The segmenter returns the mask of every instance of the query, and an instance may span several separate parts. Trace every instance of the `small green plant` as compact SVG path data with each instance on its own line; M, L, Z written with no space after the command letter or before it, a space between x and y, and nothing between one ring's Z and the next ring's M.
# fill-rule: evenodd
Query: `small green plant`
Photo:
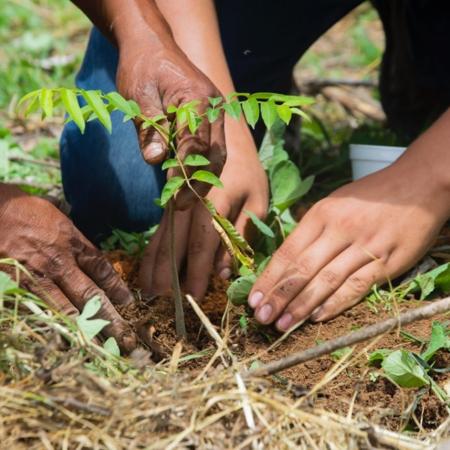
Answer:
M431 376L432 372L439 372L439 369L434 368L432 361L434 357L439 350L450 350L450 344L449 331L446 326L439 322L433 322L430 336L428 340L420 340L422 344L426 344L425 350L420 354L403 349L396 350L384 349L379 349L373 352L369 356L369 363L380 363L384 373L392 382L401 387L409 388L429 386L439 399L444 402L448 402L448 398L444 390L435 382ZM419 341L416 337L414 341Z
M247 213L260 234L254 246L255 252L254 258L256 270L249 270L244 266L240 267L239 276L228 288L227 295L234 304L245 304L249 293L258 275L262 272L269 262L271 256L293 230L297 223L289 208L300 200L310 189L314 181L314 177L310 176L303 179L296 164L290 160L287 152L284 148L284 139L285 123L278 121L267 132L260 149L259 157L269 180L271 195L268 214L264 222L249 211Z
M247 242L236 230L230 221L219 214L212 203L198 193L193 186L192 181L202 182L217 187L223 187L220 179L207 169L211 161L199 154L189 154L182 160L177 151L177 136L186 129L194 136L204 119L213 124L223 112L238 120L243 115L250 126L254 127L261 117L269 131L278 120L285 124L289 123L293 115L307 117L300 107L310 104L312 100L306 97L263 93L248 94L242 93L233 93L225 97L209 98L209 106L204 113L199 113L198 107L201 102L196 100L178 106L170 105L167 109L167 115L163 114L151 118L144 115L135 101L125 99L116 92L104 93L92 90L58 88L50 89L44 88L29 93L23 97L19 103L19 107L24 107L25 116L37 110L41 110L43 118L52 117L55 107L62 107L68 116L68 120L73 121L83 134L87 121L98 120L110 133L112 129L111 115L115 110L124 113L124 121L134 120L139 122L143 129L151 128L158 132L170 150L170 157L163 164L163 169L174 169L177 173L168 179L157 202L163 208L168 207L171 232L170 248L173 290L175 302L175 318L177 334L180 338L186 338L186 332L181 291L177 272L174 240L173 199L182 188L190 189L211 215L212 223L226 247L237 263L249 271L254 273L254 252ZM273 200L269 217L272 213L273 224L267 228L253 215L249 212L250 217L258 228L269 235L271 226L286 219L280 218L287 209L298 197L299 186L296 168L280 150L271 155L267 155L267 159L278 159L278 164L271 169L271 163L267 162L267 167L279 174L273 176L272 192ZM307 190L310 182L305 180L302 190ZM284 236L286 230L279 228Z

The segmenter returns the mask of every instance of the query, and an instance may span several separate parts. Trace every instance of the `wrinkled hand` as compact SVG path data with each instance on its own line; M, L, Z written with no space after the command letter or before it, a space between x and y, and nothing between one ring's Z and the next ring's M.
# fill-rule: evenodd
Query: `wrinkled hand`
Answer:
M227 139L229 156L221 178L224 185L223 189L213 188L208 196L219 212L233 222L238 231L250 239L251 228L249 219L244 210L250 210L263 219L267 213L268 197L268 186L264 170L260 164L254 143L247 130L235 132ZM175 211L176 237L176 253L179 270L184 274L184 290L197 298L202 298L206 291L211 273L215 272L223 278L230 278L232 271L232 260L230 256L220 244L220 238L211 224L211 216L199 202L187 211ZM142 261L139 282L145 293L155 295L168 293L171 289L171 278L169 252L169 236L168 215L164 214L162 221L157 232L150 242Z
M45 200L27 195L13 187L0 185L0 257L16 259L28 269L33 276L33 281L23 275L20 280L22 285L39 296L53 307L66 315L75 316L82 310L85 303L94 296L101 296L102 306L97 316L111 322L104 330L105 336L114 336L123 351L130 351L136 347L136 337L115 309L112 303L126 305L134 301L132 294L104 256L76 229L70 220L51 204ZM2 265L1 270L8 271L8 266Z
M117 77L117 86L120 93L127 98L133 99L139 104L142 111L147 117L154 117L160 114L165 114L169 105L179 106L184 103L194 100L202 101L198 107L199 113L204 113L209 104L208 97L217 97L221 95L209 79L189 61L185 55L178 49L165 48L154 51L148 46L121 49ZM194 136L186 127L178 134L177 141L178 152L183 160L186 155L195 153L204 155L211 163L208 169L217 175L221 173L226 157L225 142L223 126L223 115L211 125L205 118ZM144 130L137 124L141 149L144 159L151 164L160 163L165 159L168 153L167 145L158 133L150 128ZM186 187L177 195L176 204L177 208L184 209L194 201L195 197ZM194 181L193 185L202 197L206 195L211 186L207 184Z
M357 303L375 283L383 283L403 273L423 256L449 215L449 200L434 185L427 171L416 164L415 174L411 168L404 170L402 165L395 164L389 168L343 187L315 205L305 216L296 229L275 254L269 265L257 281L249 297L249 303L255 310L255 316L260 323L267 324L276 321L276 327L283 332L309 316L314 321L323 321L331 318Z

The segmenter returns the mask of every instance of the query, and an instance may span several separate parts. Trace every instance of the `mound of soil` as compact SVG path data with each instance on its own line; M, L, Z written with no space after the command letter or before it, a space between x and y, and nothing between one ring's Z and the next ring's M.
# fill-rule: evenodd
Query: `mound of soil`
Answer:
M408 424L416 428L434 429L440 425L448 415L446 406L426 389L399 389L383 376L378 368L367 366L367 354L378 348L405 348L420 352L420 345L406 340L397 330L380 338L370 346L367 342L356 347L348 364L341 362L341 369L332 377L330 370L337 367L340 355L336 354L322 357L284 371L272 379L281 388L289 390L294 397L302 397L318 384L322 385L308 401L337 413L365 419L393 430L401 430ZM322 341L328 340L381 320L394 314L379 307L376 312L363 302L331 321L321 324L306 323L269 354L266 349L280 336L272 327L262 327L253 320L249 311L242 307L230 306L225 324L223 319L227 306L226 288L227 283L219 279L212 279L206 296L199 304L215 327L228 327L229 343L232 350L241 360L255 357L262 362L267 362L316 345ZM171 298L161 297L146 300L138 296L136 304L126 310L120 310L121 314L131 322L141 338L152 350L154 359L158 360L169 357L176 343L173 302ZM179 365L184 370L195 370L203 367L214 351L214 344L191 307L186 302L185 311L188 342L183 344L183 355L192 355ZM133 288L139 262L117 250L109 255L115 268ZM429 336L432 321L426 320L406 326L402 329L422 339ZM435 364L447 368L450 361L449 353L440 353ZM417 300L408 300L398 305L401 311L421 305ZM435 380L442 386L450 383L450 376L444 373ZM239 319L244 313L249 315L247 328L243 329L239 326ZM432 320L445 320L444 317L436 317Z

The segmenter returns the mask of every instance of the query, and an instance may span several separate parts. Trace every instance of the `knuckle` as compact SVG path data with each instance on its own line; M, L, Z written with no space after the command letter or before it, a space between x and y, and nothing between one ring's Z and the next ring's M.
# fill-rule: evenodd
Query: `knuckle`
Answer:
M337 273L331 270L325 269L327 270L322 270L319 274L320 279L325 283L331 287L332 289L336 289L340 286L340 281L339 277Z
M53 254L48 258L47 265L47 273L49 277L57 279L64 275L67 270L67 265L64 259L61 255L57 254Z
M360 295L362 295L370 289L370 282L366 279L356 275L354 275L348 278L348 285L351 289L353 294Z
M103 302L105 297L105 293L96 286L94 285L90 285L82 287L81 292L81 296L82 300L88 300L94 297L99 296L101 299L103 304Z
M301 258L300 260L295 263L295 268L298 273L303 277L309 277L313 275L312 265L308 258Z
M93 262L93 272L96 278L101 282L106 282L110 280L114 280L117 276L117 274L114 270L112 266L109 262L105 257L101 256L102 257L95 258Z

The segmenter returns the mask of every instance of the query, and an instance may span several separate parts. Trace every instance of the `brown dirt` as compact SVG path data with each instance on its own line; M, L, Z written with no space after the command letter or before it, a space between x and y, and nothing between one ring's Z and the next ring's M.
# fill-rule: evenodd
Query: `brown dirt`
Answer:
M382 337L369 348L367 343L359 345L355 350L347 367L318 390L308 401L338 413L366 419L394 430L400 430L409 422L414 421L425 429L435 429L448 415L446 407L430 392L413 389L399 389L383 376L378 368L367 366L367 354L378 348L406 348L419 352L420 346L407 340L397 331ZM362 303L331 321L318 325L306 323L268 355L266 349L280 336L274 329L257 325L250 317L246 332L237 325L239 317L245 312L245 307L231 307L229 318L229 341L231 349L242 359L253 358L259 354L258 361L267 362L316 345L320 342L348 333L355 329L383 319L394 314L379 307L377 313L369 308L367 303ZM130 309L120 311L131 322L145 343L152 349L154 360L170 357L177 340L175 333L173 301L169 298L142 299L138 294L137 303ZM273 380L281 388L290 390L293 396L302 396L323 380L339 359L335 356L325 356L283 372ZM195 370L202 367L214 351L213 343L190 306L185 303L186 324L189 344L184 344L183 354L197 357L181 364L184 370ZM200 301L200 306L215 326L220 327L227 302L225 282L214 278L204 301ZM139 262L119 251L109 255L116 269L129 284L133 287ZM425 338L430 334L431 320L408 325L403 329L420 338ZM435 364L440 367L449 367L450 354L440 353ZM408 300L397 306L401 311L419 306L420 301ZM450 381L450 375L443 374L438 376L437 381L442 386ZM446 320L443 316L434 319ZM361 356L354 357L361 351Z

